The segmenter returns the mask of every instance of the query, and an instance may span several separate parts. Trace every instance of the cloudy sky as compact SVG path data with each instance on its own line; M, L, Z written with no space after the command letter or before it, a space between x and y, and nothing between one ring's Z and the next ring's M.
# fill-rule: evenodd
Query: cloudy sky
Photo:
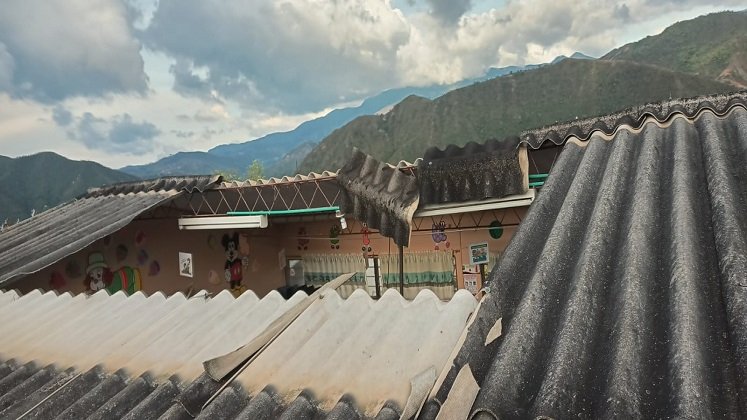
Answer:
M622 3L599 0L274 0L3 0L0 9L0 155L15 156L50 150L73 159L94 160L113 168L149 162L182 150L206 150L218 144L246 141L274 131L284 131L339 106L349 105L389 87L453 82L482 74L490 67L547 62L559 55L579 51L596 57L618 46L661 31L671 23L714 11L743 8L742 1L707 2L694 0L632 0Z

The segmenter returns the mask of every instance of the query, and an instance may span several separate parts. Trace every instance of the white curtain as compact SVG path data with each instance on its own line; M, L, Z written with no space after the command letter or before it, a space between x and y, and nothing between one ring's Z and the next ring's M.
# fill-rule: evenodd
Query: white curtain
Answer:
M365 285L365 281L366 261L361 254L311 254L303 257L305 283L309 285L320 286L336 278L342 274L349 273L357 273L348 283L352 283Z
M422 289L429 289L442 299L447 300L453 296L455 290L454 267L454 261L451 252L416 252L412 253L404 253L403 258L404 284L404 298L413 299ZM381 279L384 289L389 288L399 289L399 254L379 255Z

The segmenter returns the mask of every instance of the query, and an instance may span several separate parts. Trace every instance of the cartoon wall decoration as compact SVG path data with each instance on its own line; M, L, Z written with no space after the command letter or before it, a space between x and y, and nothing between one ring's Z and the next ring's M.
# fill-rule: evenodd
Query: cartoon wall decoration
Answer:
M243 265L240 257L238 248L239 244L239 235L237 231L231 236L225 233L221 240L225 251L226 260L224 266L224 277L227 283L228 282L233 293L238 296L242 291L242 287L241 282L243 278Z
M160 272L160 265L157 260L156 262L155 260L150 263L149 268L148 275L152 277L157 276Z
M137 261L138 265L142 266L146 264L149 258L149 256L146 250L141 248L138 252L137 257Z
M54 290L60 290L66 286L66 281L62 274L56 271L51 273L49 283L49 287Z
M499 220L495 220L490 223L490 225L489 234L492 239L498 239L502 236L503 232L503 228L501 223Z
M341 232L341 227L336 224L331 227L329 232L330 236L330 240L331 248L334 249L339 249L339 243L340 241L339 236Z
M141 290L141 275L138 269L126 266L121 267L116 270L111 270L105 260L102 252L92 252L88 258L88 265L86 272L85 285L88 291L96 291L105 289L112 293L123 290L129 294Z
M362 223L361 233L362 235L362 244L363 242L362 250L365 254L372 252L372 249L370 245L371 243L369 235L370 235L370 231L368 228L366 223Z
M447 239L447 235L445 232L446 227L446 223L442 220L437 223L432 223L432 238L435 244L434 249L439 250L440 249L439 244L444 243L446 249L450 249L450 243Z
M307 233L305 227L300 227L297 236L298 234L298 250L308 250L309 239L307 237Z
M136 246L141 247L145 246L146 240L146 235L143 230L138 230L135 235L135 242Z

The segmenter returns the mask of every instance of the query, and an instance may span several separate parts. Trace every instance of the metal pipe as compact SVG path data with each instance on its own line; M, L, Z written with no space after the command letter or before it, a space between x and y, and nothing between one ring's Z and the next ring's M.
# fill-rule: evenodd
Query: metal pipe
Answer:
M377 299L381 297L381 291L380 282L379 275L380 277L379 268L379 263L378 265L379 260L377 256L373 258L374 265L375 287L375 291L376 297Z
M404 254L403 250L403 246L399 245L399 278L400 282L399 287L400 291L400 295L404 296L404 275L403 254Z
M244 216L259 215L276 216L291 215L304 214L323 213L336 212L340 210L339 206L332 206L330 207L323 207L303 209L280 210L260 211L232 211L225 213L230 216Z

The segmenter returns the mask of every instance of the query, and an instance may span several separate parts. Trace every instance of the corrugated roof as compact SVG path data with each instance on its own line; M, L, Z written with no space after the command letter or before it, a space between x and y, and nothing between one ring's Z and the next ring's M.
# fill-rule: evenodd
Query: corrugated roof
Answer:
M190 178L183 177L119 184L92 190L85 196L46 211L7 228L0 233L0 286L28 274L36 272L71 254L75 253L97 240L115 232L128 224L138 215L171 199L184 191L189 191L212 188L213 183L221 181L219 177L198 177Z
M426 151L422 163L418 166L417 177L421 205L500 198L509 195L526 193L528 186L528 164L526 148L516 148L519 139L506 139L502 141L491 139L482 144L470 142L463 146L449 145L443 150L433 146Z
M412 301L406 301L391 288L376 302L360 288L344 301L335 291L329 291L313 304L236 379L251 396L248 405L264 405L266 400L276 399L283 410L299 410L296 417L309 418L343 409L339 404L352 405L361 417L375 417L383 410L394 410L399 416L407 407L408 400L412 395L411 382L421 380L426 389L416 402L414 415L453 351L470 315L476 306L475 298L465 290L459 291L450 302L445 303L429 290L424 290Z
M180 192L182 191L190 193L194 191L200 192L215 188L222 180L222 176L218 175L199 175L197 176L180 176L166 177L140 181L119 183L97 188L93 188L89 189L85 197L92 197L123 194L129 194L142 192L175 191Z
M260 300L254 293L249 291L236 298L227 290L212 297L197 296L188 299L181 292L167 298L160 292L147 297L140 291L128 297L123 291L110 296L103 290L91 295L81 294L74 296L67 293L58 296L55 292L42 293L36 290L0 306L0 359L13 359L18 363L34 362L40 365L55 364L85 372L98 364L110 373L125 368L132 376L147 372L156 377L166 377L176 374L182 379L193 380L203 372L202 361L230 352L255 337L273 321L306 296L301 292L287 301L278 293L273 291Z
M251 187L258 186L281 184L297 182L301 182L314 180L335 179L338 172L324 171L321 173L312 172L306 175L298 174L291 176L284 176L280 178L275 177L267 179L249 180L242 181L236 180L225 181L221 183L221 188L225 189Z
M192 396L201 395L198 390L218 384L202 373L202 361L231 351L260 334L268 325L306 297L301 291L287 301L274 291L261 299L249 291L235 299L227 290L209 298L203 291L188 300L181 292L167 298L161 292L147 297L139 292L127 298L122 291L110 296L104 290L90 296L34 292L21 296L16 291L0 292L0 418L15 418L29 411L29 418L133 418L156 418L170 408L181 394Z
M481 419L512 418L747 418L747 164L747 110L740 104L721 116L704 103L692 117L680 113L661 123L655 115L632 127L615 127L611 136L596 132L588 142L570 139L542 190L489 279L490 295L485 299L449 372L428 403L423 418L447 417Z
M33 292L21 297L14 291L0 293L0 418L15 418L28 412L29 418L194 418L241 418L245 419L304 418L408 418L414 416L460 339L477 302L467 291L461 291L447 304L427 290L408 303L392 289L376 302L360 290L344 301L334 290L328 290L320 296L250 363L233 383L217 382L201 372L201 361L232 350L265 332L265 328L307 297L301 293L286 302L275 291L261 300L249 291L236 299L225 291L212 298L135 294L128 298L121 292L111 296L102 291L90 296ZM201 412L202 407L224 384L226 388Z
M71 254L84 248L98 239L115 232L128 224L139 214L172 198L177 194L174 190L160 192L143 192L125 195L101 196L79 199L46 211L31 218L27 219L0 232L0 286L19 277L38 271Z
M412 218L419 201L417 179L413 176L405 173L395 167L381 162L355 148L352 157L339 172L337 180L342 190L340 205L341 211L377 230L384 236L392 238L396 244L406 247L409 243Z
M670 100L640 105L607 115L565 122L522 132L520 136L520 144L525 144L533 149L538 149L546 142L551 142L556 145L560 145L570 138L588 139L592 132L599 132L610 135L619 127L624 126L639 128L646 121L653 119L663 123L676 115L684 115L690 119L704 110L709 110L718 115L722 116L734 107L747 105L747 91L723 94Z
M266 178L255 180L229 180L221 182L221 188L226 189L273 185L318 180L334 180L337 176L339 171L332 171L326 170L320 173L314 172L306 174L298 174L289 176ZM420 157L413 162L409 162L401 159L396 165L390 164L386 164L392 167L402 169L416 167L422 160Z

